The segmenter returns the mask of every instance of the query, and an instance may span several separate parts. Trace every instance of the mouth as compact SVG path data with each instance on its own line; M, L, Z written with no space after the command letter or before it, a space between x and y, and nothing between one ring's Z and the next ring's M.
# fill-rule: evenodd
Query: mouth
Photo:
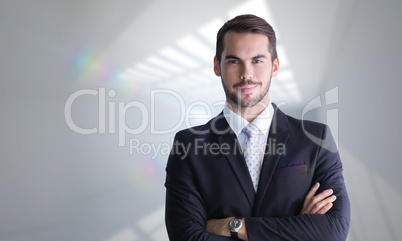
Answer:
M254 90L258 85L254 84L248 84L237 88L241 93L246 94L253 92Z

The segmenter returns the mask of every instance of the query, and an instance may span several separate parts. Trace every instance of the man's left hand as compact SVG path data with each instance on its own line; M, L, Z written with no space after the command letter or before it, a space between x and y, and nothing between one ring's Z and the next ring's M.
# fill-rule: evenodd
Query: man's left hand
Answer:
M206 231L217 235L223 236L230 237L229 224L228 226L229 222L235 217L227 217L229 218L221 219L211 219L207 221L206 227Z

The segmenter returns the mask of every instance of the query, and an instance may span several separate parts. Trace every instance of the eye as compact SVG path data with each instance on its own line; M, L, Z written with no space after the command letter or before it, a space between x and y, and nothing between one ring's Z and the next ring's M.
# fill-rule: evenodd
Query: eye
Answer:
M230 60L226 63L232 64L236 64L240 62L239 61L234 59Z
M254 58L253 63L262 63L263 61L259 59L255 59Z

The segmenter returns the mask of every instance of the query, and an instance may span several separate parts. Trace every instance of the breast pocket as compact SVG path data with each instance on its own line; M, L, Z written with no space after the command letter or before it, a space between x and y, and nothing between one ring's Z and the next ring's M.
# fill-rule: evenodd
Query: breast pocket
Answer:
M307 172L307 165L305 164L300 164L302 165L298 165L286 167L281 168L276 170L274 174L274 178L282 177L286 177L296 175L306 174Z

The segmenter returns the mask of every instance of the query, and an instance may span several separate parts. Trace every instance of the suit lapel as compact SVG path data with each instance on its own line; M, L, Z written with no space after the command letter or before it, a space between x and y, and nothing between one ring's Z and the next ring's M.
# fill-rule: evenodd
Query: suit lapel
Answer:
M215 123L212 123L212 131L218 135L217 139L221 146L229 147L228 155L224 155L230 165L237 179L249 202L251 209L253 206L255 197L255 193L254 189L248 169L241 150L240 145L238 141L236 136L225 119L222 113L215 119Z
M282 150L281 147L285 147L289 136L288 129L288 123L286 115L282 112L274 105L275 112L273 118L268 136L267 144L262 167L258 190L257 193L254 205L253 214L257 214L272 178L273 174L280 159Z

